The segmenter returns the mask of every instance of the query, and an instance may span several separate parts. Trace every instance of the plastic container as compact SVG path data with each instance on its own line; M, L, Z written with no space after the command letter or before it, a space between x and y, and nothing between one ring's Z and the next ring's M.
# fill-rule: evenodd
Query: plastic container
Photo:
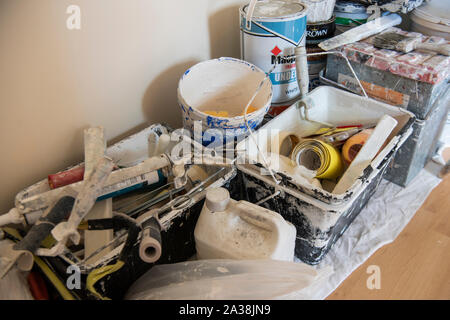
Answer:
M221 57L217 59L205 61L197 64L186 71L181 78L178 85L178 100L182 113L184 127L194 132L194 122L200 121L205 145L209 144L217 134L217 130L226 138L232 140L244 136L247 132L243 114L244 109L266 75L261 69L247 62L238 59ZM253 129L260 125L265 115L269 109L272 97L272 85L267 77L259 92L250 105L257 110L247 115L249 126ZM203 111L227 112L230 116L224 117L209 115Z
M436 36L444 38L450 42L450 1L432 1L413 10L410 15L411 21L411 31L419 32L420 33L431 36Z
M413 113L417 120L413 127L414 131L409 139L398 152L392 164L387 172L386 179L399 185L406 186L420 171L425 165L429 158L435 139L439 134L440 123L445 114L445 110L448 106L448 100L439 98L448 87L448 81L450 77L450 57L422 51L413 51L408 54L375 48L371 44L372 38L362 41L342 46L338 49L349 59L367 94L372 98L397 106L402 107ZM327 66L325 76L328 82L355 92L360 92L358 85L347 67L343 58L338 56L331 55L327 56ZM423 36L421 40L425 43L445 43L445 39L433 36ZM409 36L417 36L417 33L408 32L392 27L389 31L397 32Z
M296 233L295 227L290 223L285 221L282 216L277 213L245 201L236 201L230 198L229 191L221 187L207 192L205 204L199 218L194 233L198 259L237 259L241 260L260 259L267 259L293 261Z
M280 169L274 173L281 182L277 185L270 175L264 174L260 169L265 167L258 157L258 151L252 139L248 138L237 145L240 158L247 157L247 161L238 160L238 177L235 183L243 185L242 192L247 200L253 203L263 200L260 205L279 213L288 221L297 227L297 236L295 252L296 257L309 264L316 264L320 261L365 205L381 180L385 169L397 150L411 134L414 120L413 114L401 108L391 106L371 99L367 99L342 90L327 86L320 86L307 95L306 103L309 107L307 114L307 121L305 110L294 105L256 132L255 138L262 152L270 152L273 136L281 131L286 135L294 133L300 137L308 136L322 126L318 121L335 125L374 124L385 114L392 116L399 122L393 131L388 142L349 189L341 194L333 194L311 183L300 183L287 171ZM276 185L281 194L275 194Z

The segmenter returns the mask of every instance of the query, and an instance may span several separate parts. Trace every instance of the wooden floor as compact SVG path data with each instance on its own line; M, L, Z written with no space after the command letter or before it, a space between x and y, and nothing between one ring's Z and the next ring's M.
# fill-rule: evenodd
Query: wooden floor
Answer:
M381 248L347 278L327 299L450 299L450 174L447 174L443 181L435 188L426 201L394 242ZM368 274L366 269L371 265L376 265L380 267L381 281L381 288L368 290L366 283L372 273Z

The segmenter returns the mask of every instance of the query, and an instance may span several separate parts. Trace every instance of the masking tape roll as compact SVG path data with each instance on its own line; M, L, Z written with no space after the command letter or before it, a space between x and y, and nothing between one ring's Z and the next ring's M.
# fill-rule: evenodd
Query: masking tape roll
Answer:
M374 129L365 129L359 133L349 138L344 144L342 148L342 154L344 161L348 164L350 164L356 156L359 151L370 136L372 134L373 130Z
M301 139L296 133L289 131L282 131L279 133L274 135L271 140L271 152L277 154L283 155L289 157L294 147L298 144Z
M291 159L298 165L301 165L310 170L317 170L316 178L323 179L334 179L341 175L343 170L343 166L340 153L336 148L322 141L315 139L305 139L296 145L291 155Z

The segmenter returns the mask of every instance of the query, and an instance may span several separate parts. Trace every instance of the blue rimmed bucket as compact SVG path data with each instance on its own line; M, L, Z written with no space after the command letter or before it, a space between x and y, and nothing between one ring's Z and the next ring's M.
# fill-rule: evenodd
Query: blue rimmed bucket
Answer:
M262 122L265 115L269 110L272 98L272 85L269 79L261 69L247 62L232 58L224 57L210 60L196 64L185 72L179 81L178 88L178 101L182 112L184 127L194 132L196 120L201 129L203 136L202 144L207 145L214 141L221 143L244 139L248 132L243 113L246 106L264 79L264 81L258 93L251 104L253 112L247 114L248 125L252 129L257 128ZM212 111L218 113L228 112L228 116L220 116L208 114L204 111Z

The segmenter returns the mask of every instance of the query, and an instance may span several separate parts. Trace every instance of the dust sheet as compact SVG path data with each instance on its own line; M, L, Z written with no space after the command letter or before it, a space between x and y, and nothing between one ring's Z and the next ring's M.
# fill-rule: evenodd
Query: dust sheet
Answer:
M333 266L334 272L327 281L323 282L316 292L317 299L324 299L329 295L356 269L362 264L376 251L381 247L394 241L425 201L431 192L441 181L428 167L418 174L405 189L387 181L383 180L365 208L359 214L342 236L335 244L317 267L322 268L326 266Z

